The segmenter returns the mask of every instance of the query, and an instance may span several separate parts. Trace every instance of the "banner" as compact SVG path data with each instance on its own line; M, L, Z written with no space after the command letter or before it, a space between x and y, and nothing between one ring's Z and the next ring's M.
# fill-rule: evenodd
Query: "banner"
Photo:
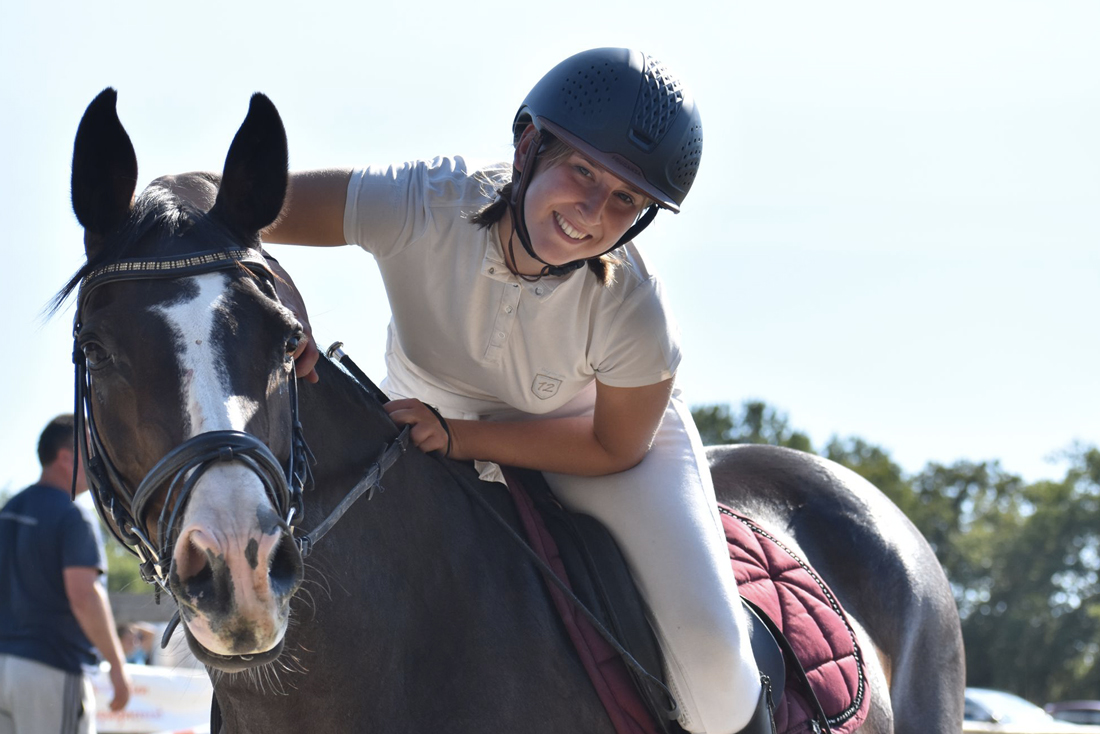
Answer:
M92 677L96 700L98 731L102 734L189 734L209 731L209 721L213 687L205 670L126 664L125 668L133 683L132 696L123 711L113 712L108 708L114 692L108 674L108 668L105 663Z

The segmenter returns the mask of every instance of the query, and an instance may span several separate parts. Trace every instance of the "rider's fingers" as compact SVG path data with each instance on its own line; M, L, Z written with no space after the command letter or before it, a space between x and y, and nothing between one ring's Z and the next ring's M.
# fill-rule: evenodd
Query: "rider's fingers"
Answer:
M420 401L402 400L386 402L384 408L394 422L399 425L411 425L417 428L425 419L425 415L430 415L425 411L417 410L416 404Z
M410 437L414 445L426 452L442 448L445 444L445 437L441 439L440 434L441 432L437 425L430 421L420 421L418 416L410 411L398 411L390 415L398 425L411 425Z
M397 411L411 409L421 402L419 400L408 398L390 400L383 406L387 413L392 414Z
M320 354L312 340L308 335L303 335L293 355L295 362L295 373L297 377L302 378L311 383L319 382L319 377L316 371L315 367L320 358Z
M307 310L301 295L290 276L277 260L264 252L269 267L275 275L274 285L278 299L297 318L302 330L302 336L294 353L296 376L312 383L317 383L319 378L314 367L321 356L313 342L312 333Z
M410 438L417 447L426 452L447 449L447 436L445 431L434 414L418 399L400 399L390 401L383 406L393 421L399 425L411 425Z
M438 431L432 429L426 428L422 424L413 428L411 432L411 437L415 445L424 452L429 452L439 450L445 448L446 440L440 437Z

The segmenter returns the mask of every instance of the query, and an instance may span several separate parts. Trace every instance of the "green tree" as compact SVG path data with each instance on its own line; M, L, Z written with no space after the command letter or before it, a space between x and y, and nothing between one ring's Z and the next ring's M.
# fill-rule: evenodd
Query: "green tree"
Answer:
M930 463L911 480L913 496L911 505L903 508L929 541L956 588L956 597L963 615L969 614L975 603L983 603L989 588L990 551L1000 539L1011 535L1020 518L1024 484L1019 477L1004 472L998 462L976 462L960 461L950 465Z
M1073 697L1094 698L1100 676L1096 657L1100 646L1100 604L1098 582L1100 571L1100 453L1095 448L1079 451L1063 480L1014 485L1014 496L975 514L973 525L986 528L983 553L964 546L958 553L970 552L981 565L965 583L971 592L960 607L968 650L968 667L972 683L1013 690L1033 700Z
M105 539L107 563L108 567L107 578L107 587L109 591L122 591L130 593L152 593L153 587L149 585L141 578L138 559L115 539L101 524Z
M692 413L705 445L750 443L782 446L812 453L811 442L806 434L791 428L787 415L761 401L746 401L736 415L731 413L728 405L700 406L692 409Z

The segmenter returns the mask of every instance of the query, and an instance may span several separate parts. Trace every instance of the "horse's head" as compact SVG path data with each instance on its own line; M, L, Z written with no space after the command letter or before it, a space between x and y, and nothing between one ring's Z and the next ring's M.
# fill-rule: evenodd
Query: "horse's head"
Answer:
M134 200L137 171L134 149L115 112L115 90L105 90L88 107L76 136L72 174L72 198L76 216L85 229L87 263L62 293L80 286L75 329L78 393L87 422L87 467L95 499L112 530L140 555L146 576L168 588L177 600L191 647L203 662L227 671L271 661L279 654L288 621L290 598L302 581L302 561L289 527L297 518L305 457L297 427L292 353L302 330L296 319L276 298L273 278L260 253L259 230L276 220L288 185L286 138L278 113L267 98L256 94L229 151L221 180L194 174L156 180Z

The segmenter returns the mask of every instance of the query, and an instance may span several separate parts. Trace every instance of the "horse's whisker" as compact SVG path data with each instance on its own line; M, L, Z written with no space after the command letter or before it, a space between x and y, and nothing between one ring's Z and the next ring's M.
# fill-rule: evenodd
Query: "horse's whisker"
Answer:
M303 606L311 611L310 619L313 619L316 613L317 606L315 597L313 595L309 590L303 587L299 589L298 596ZM294 619L293 609L292 607L291 623L297 623L297 619Z

